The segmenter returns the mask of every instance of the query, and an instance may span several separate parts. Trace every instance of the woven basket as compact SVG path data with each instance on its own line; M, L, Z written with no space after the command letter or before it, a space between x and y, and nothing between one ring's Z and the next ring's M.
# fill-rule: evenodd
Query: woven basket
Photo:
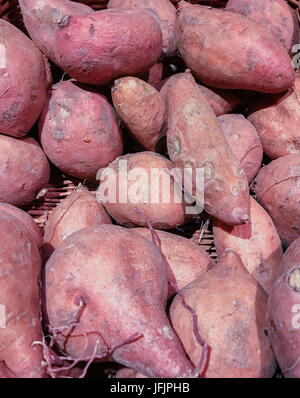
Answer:
M50 184L39 194L37 199L23 209L33 217L40 228L43 229L45 223L48 216L55 207L68 196L81 181L72 177L67 176L53 169ZM204 228L200 222L192 225L188 225L171 232L187 237L192 240L203 248L210 256L216 260L216 254L211 226L206 223ZM0 17L10 22L26 33L18 2L18 0L0 0ZM82 0L81 2L86 4L96 10L102 9L106 7L108 0ZM97 186L85 184L91 192L96 192ZM174 0L173 3L178 2Z

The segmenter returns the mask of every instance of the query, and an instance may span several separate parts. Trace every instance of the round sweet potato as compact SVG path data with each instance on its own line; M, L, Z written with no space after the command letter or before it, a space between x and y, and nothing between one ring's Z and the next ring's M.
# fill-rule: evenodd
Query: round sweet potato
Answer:
M0 82L0 133L16 137L21 137L27 134L37 120L43 108L46 98L47 89L49 82L49 78L46 64L43 55L27 36L22 32L5 20L0 19L0 73L1 77Z
M44 153L38 143L32 138L16 138L0 135L0 201L18 206L22 206L29 203L34 200L38 191L48 183L50 174L50 168L49 163Z
M279 266L282 256L282 249L280 239L271 218L268 214L255 200L251 198L250 203L250 219L248 223L244 225L231 228L222 223L216 219L213 226L214 239L218 256L222 254L227 247L233 250L240 256L245 267L258 283L269 293L273 285L275 275Z
M64 172L75 177L95 181L97 172L101 168L106 166L122 153L123 147L122 139L118 121L114 110L105 97L93 90L70 80L60 82L54 86L49 94L48 101L42 113L39 125L40 140L44 150L51 162Z
M287 246L300 236L300 209L299 205L300 195L299 177L300 179L300 155L294 155L287 155L274 160L266 166L261 168L256 178L256 185L255 187L257 198L270 215L273 221L284 246Z
M256 175L261 166L263 155L263 149L257 132L254 126L241 114L228 114L217 117L221 125L221 126L226 139L232 151L240 163L246 175L249 183Z
M103 224L111 224L111 221L104 208L88 190L82 186L79 186L65 199L57 206L54 208L46 222L44 230L44 258L46 262L53 252L60 244L64 240L70 235L79 230L92 226Z
M267 337L264 333L266 311L267 307L267 294L246 271L238 255L230 250L226 250L219 263L187 286L181 291L187 303L195 310L200 336L206 341L210 348L206 369L203 376L209 378L269 378L273 376L276 369L276 363ZM197 365L201 359L202 348L196 340L193 332L194 326L192 314L183 306L180 296L176 296L171 304L170 315L171 322L185 349L192 362Z

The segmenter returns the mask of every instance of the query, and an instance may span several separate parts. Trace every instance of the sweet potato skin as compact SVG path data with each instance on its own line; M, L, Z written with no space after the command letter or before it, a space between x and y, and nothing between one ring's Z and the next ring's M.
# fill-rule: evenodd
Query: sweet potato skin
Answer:
M82 186L79 186L65 199L57 206L52 211L46 222L44 230L44 258L46 262L53 252L60 244L64 240L73 233L84 228L96 225L105 224L111 224L111 221L104 208L88 190Z
M175 28L176 16L176 9L169 0L159 0L161 1L153 0L109 0L107 7L108 9L113 8L145 8L154 11L158 18L160 26L162 31L163 43L163 52L166 56L170 56L174 54L176 50Z
M139 153L124 155L118 158L99 174L100 186L98 193L99 200L103 200L103 204L110 215L120 224L127 227L139 226L143 227L147 226L147 219L152 223L153 227L160 229L170 229L185 223L187 219L185 211L186 205L180 189L178 188L168 170L174 169L172 163L166 158L158 154L151 152L139 152ZM107 198L100 193L100 190L105 188L107 183L116 186L116 197ZM162 182L164 177L170 179L170 189L168 185L164 185L168 189L164 191ZM127 178L124 174L126 167L128 175L128 182L127 186L119 184ZM156 175L160 180L160 187L151 184L155 179ZM112 174L116 176L116 183L108 177ZM170 194L170 200L165 200L163 194ZM151 177L151 171L154 171L154 178ZM141 171L140 176L134 174ZM162 177L158 176L160 172ZM152 195L155 196L152 201Z
M208 87L199 84L199 87L207 99L216 115L217 116L223 115L229 113L234 110L236 106L240 103L241 99L233 92L229 90L225 90Z
M145 150L154 151L162 135L162 128L164 120L165 110L165 103L159 92L149 84L142 80L134 77L125 77L115 81L112 91L112 98L114 106L119 116L135 138L142 146Z
M293 86L294 80L294 71L288 53L281 43L265 28L241 15L230 12L225 12L198 5L192 6L182 0L176 26L176 33L180 52L186 64L202 82L212 87L234 89L243 89L269 93L283 92Z
M267 211L271 217L274 223L282 242L283 246L289 246L300 234L300 219L299 198L300 194L298 181L300 174L300 155L287 155L274 160L266 166L261 168L256 178L256 183L255 187L257 199Z
M167 144L170 158L175 165L181 168L204 169L204 209L210 214L230 225L237 225L245 223L249 218L249 200L248 183L245 173L227 143L217 118L205 97L189 73L175 75L168 91L168 121Z
M0 168L2 171L0 175L0 201L20 207L29 203L34 200L38 191L48 183L50 174L50 168L49 163L44 153L38 143L32 138L16 138L3 135L0 135Z
M208 365L204 377L209 378L250 378L254 377L269 378L273 376L276 368L275 360L268 339L264 334L265 319L267 304L267 294L245 270L238 255L231 250L227 250L221 258L220 262L182 290L185 300L195 311L198 317L198 327L200 335L208 344L211 348ZM176 296L171 305L170 312L171 323L182 342L187 353L195 365L200 362L202 347L196 342L193 332L192 316L182 305L180 298Z
M37 0L19 0L21 11L26 28L32 40L49 59L58 65L60 64L59 59L56 54L55 33L58 27L58 24L64 16L79 15L88 15L93 13L92 9L86 5L81 3L67 0L48 0L41 2Z
M271 31L274 36L283 44L287 51L291 50L292 46L298 43L299 39L299 24L297 20L296 14L286 1L282 0L266 0L262 1L258 0L229 0L226 5L225 11L226 10L240 14L258 23Z
M249 183L251 182L256 175L261 166L263 155L263 149L257 132L254 126L241 114L229 114L218 117L220 123L227 142L232 150L234 154L239 161L246 175Z
M86 357L94 352L98 355L117 344L121 344L108 358L131 368L150 377L172 377L189 376L192 372L192 365L187 359L180 343L170 326L165 310L167 294L167 272L165 263L158 249L147 239L129 230L113 225L103 225L95 227L90 227L77 232L67 238L53 254L46 265L46 310L51 327L60 327L69 325L78 309L79 299L82 298L86 304L80 318L80 327L75 327L67 341L61 338L58 342L63 350L74 357ZM122 346L121 343L137 333L142 333L141 337ZM75 337L80 330L80 337Z
M280 239L271 218L265 210L251 197L250 204L250 219L248 223L244 225L231 228L223 224L219 220L214 220L213 229L214 237L217 253L219 256L223 253L225 249L229 248L236 252L240 257L245 267L257 282L269 293L273 285L274 279L282 257L282 248Z
M300 240L298 237L290 246L285 253L282 260L277 277L268 301L267 324L267 328L269 336L275 356L285 377L292 378L300 378L300 366L299 362L300 352L300 335L299 312L300 285L299 281L300 269Z
M60 28L56 33L56 51L60 61L60 66L73 78L84 83L96 85L104 85L119 77L131 75L138 75L147 71L160 57L162 50L162 32L154 14L144 9L121 10L112 9L100 11L89 16L73 16L64 18L60 24Z
M5 328L0 328L0 362L2 366L0 373L7 373L5 377L22 378L38 378L45 377L45 370L42 363L43 359L43 354L41 346L33 346L33 341L42 341L42 329L40 321L40 311L39 282L41 267L40 256L35 242L22 222L6 212L0 210L0 237L1 241L0 254L1 261L0 270L0 303L5 309Z
M274 159L290 154L300 153L300 140L299 136L300 126L300 73L296 72L295 86L287 92L281 95L265 96L258 98L250 105L248 119L256 128L260 136L264 151L269 158Z
M106 166L123 152L123 143L119 123L114 110L105 97L89 88L72 81L62 81L55 85L49 93L48 100L42 113L39 125L39 131L41 143L44 150L51 162L64 172L72 176L95 181L97 172L102 167Z
M199 277L209 268L215 264L208 254L199 246L185 238L165 231L155 230L155 232L160 240L161 250L167 261L172 271L171 279L174 279L179 290L183 289L187 285ZM151 240L152 240L152 235L149 229L145 228L134 228L133 231ZM175 294L175 290L169 284L169 297Z
M16 137L21 137L27 134L37 120L43 108L46 97L48 83L47 70L43 55L27 36L10 23L2 19L0 21L0 67L1 71L0 88L0 132L4 134Z

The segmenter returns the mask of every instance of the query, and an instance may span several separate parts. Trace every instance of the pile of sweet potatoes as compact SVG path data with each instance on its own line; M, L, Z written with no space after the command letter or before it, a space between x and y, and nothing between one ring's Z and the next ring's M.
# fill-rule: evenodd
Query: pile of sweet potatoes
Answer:
M19 0L19 8L26 30L21 32L6 13L0 22L0 378L89 378L93 362L98 378L251 378L300 377L300 139L299 2L280 0L177 1L165 0L111 0L107 1ZM54 196L58 177L68 181L68 189ZM27 214L28 209L43 219L43 223Z

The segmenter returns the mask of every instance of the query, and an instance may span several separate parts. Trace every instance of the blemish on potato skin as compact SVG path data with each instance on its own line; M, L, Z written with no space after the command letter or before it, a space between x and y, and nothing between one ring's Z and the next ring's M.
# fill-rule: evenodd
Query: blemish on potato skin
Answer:
M52 131L52 137L57 141L61 141L65 139L65 137L64 133L62 129L56 129Z
M293 289L296 292L300 292L300 268L295 268L290 272L288 280L289 287Z
M89 32L91 37L93 37L95 30L94 24L90 24L90 27Z
M177 156L181 153L181 147L180 138L176 135L172 137L169 143L169 149L172 154L176 157Z
M7 122L11 122L16 118L18 111L19 103L17 102L13 102L10 107L8 111L6 111L3 115L4 120L9 121Z

